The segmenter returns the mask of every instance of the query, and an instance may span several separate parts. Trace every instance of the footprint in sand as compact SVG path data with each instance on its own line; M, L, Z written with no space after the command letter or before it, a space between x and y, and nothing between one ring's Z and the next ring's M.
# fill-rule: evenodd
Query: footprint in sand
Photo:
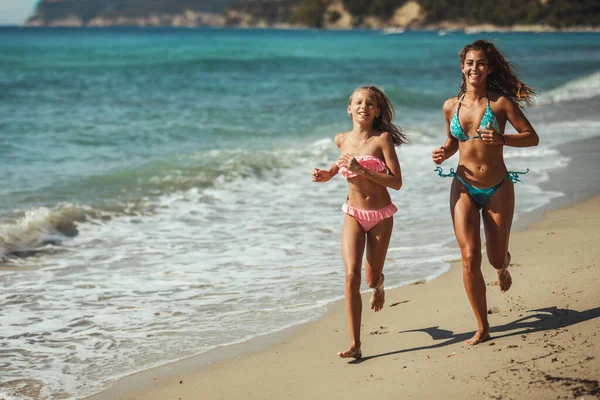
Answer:
M522 265L518 263L509 263L509 266L512 267L519 267Z
M496 314L500 312L501 311L500 308L496 307L493 307L489 309L487 313L490 314Z
M389 328L384 326L380 326L379 328L369 332L372 335L380 335L389 333Z

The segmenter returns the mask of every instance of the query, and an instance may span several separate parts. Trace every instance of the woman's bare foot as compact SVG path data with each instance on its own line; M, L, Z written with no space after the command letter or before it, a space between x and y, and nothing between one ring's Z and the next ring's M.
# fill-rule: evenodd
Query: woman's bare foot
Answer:
M490 335L488 330L479 329L472 338L466 341L465 342L466 345L476 345L480 343L482 343L490 339Z
M503 293L509 290L512 284L512 278L508 270L509 264L510 266L511 256L508 251L505 264L501 270L497 270L498 276L498 283L500 288Z
M354 346L349 349L345 351L338 352L337 355L341 358L349 358L360 359L362 356L362 354L360 346Z
M385 301L384 280L384 275L385 274L381 273L378 285L374 289L373 294L370 301L371 310L375 312L380 311L383 307Z

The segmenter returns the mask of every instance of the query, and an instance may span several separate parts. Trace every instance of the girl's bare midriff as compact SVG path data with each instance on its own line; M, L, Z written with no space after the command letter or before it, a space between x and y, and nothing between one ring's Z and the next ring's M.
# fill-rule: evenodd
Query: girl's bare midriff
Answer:
M387 189L380 185L360 176L356 176L348 179L348 189L347 204L353 207L364 210L375 210L383 208L387 206L391 203L391 198Z

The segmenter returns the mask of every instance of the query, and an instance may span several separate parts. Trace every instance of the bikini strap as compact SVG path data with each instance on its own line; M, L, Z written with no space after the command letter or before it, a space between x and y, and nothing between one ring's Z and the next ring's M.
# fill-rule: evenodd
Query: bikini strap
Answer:
M465 95L466 97L466 92L460 99L455 114L458 114L460 108L462 104L462 100L463 102Z

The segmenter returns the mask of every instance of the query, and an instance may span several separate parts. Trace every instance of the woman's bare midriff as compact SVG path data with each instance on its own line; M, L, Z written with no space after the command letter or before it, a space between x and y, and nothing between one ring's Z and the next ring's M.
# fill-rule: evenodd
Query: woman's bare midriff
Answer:
M493 146L487 145L477 139L460 144L460 156L456 173L459 176L468 183L476 187L484 188L494 186L505 178L507 171L503 157L503 151L502 146Z

